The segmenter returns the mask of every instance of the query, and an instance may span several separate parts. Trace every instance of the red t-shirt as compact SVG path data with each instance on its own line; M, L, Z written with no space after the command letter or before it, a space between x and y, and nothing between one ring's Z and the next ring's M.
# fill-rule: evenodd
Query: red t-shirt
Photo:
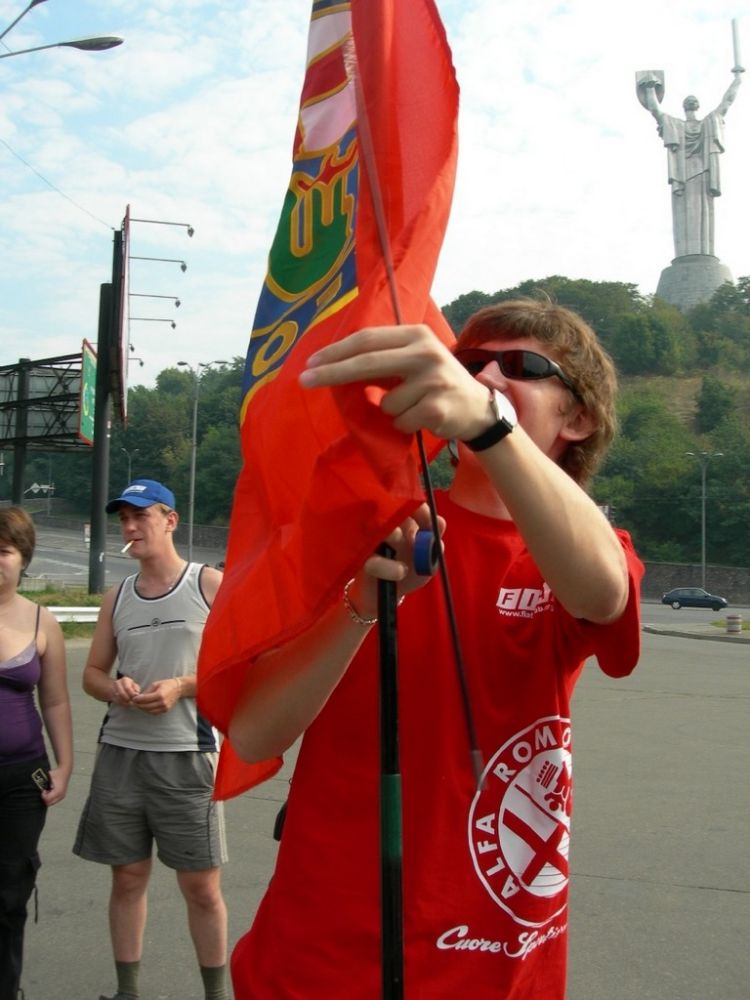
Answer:
M408 597L399 611L400 764L403 794L404 983L406 1000L522 1000L560 1000L565 992L568 861L572 793L570 698L586 657L596 655L603 670L613 676L627 675L639 657L639 583L643 570L626 533L618 532L628 559L632 590L627 610L617 623L603 627L572 618L556 601L538 572L513 524L473 514L442 497L439 505L447 521L446 554L477 733L485 764L483 788L476 790L449 631L439 579ZM381 994L379 816L378 642L375 628L304 739L295 770L275 873L249 932L237 943L232 964L236 1000L376 1000Z

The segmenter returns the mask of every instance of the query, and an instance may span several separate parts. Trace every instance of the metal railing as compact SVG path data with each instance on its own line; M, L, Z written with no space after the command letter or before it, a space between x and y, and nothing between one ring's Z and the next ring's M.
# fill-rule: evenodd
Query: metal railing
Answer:
M56 606L51 606L47 609L56 617L59 622L71 622L96 623L100 609L98 606L80 607Z

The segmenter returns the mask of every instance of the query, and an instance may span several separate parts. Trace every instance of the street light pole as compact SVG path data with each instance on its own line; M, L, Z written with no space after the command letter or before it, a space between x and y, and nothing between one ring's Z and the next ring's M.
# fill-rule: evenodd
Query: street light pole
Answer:
M123 38L116 36L98 36L48 44L11 52L0 53L0 58L4 58L52 48L69 47L85 51L99 51L108 49L118 46L123 43ZM31 0L26 7L0 34L0 41L35 7L47 0Z
M131 452L126 448L121 446L121 451L126 455L127 461L127 483L129 484L132 480L132 458L139 454L138 448Z
M20 20L34 7L45 1L46 0L30 0L28 5L0 34L0 40L5 37Z
M199 363L195 367L187 362L178 360L177 365L189 369L193 378L194 388L193 399L191 449L189 487L188 530L188 562L192 562L194 521L196 471L197 445L197 423L200 380L200 368L207 369L216 364L224 365L228 362L221 360L216 360L206 363Z
M69 47L84 51L99 51L109 49L121 45L124 40L117 36L100 36L52 43L25 49L0 53L0 59L8 58L24 54L55 48Z
M699 463L701 468L701 585L704 590L706 589L706 488L707 470L710 458L723 457L723 452L717 452L711 453L704 451L699 453L689 452L684 453L686 456L695 458Z
M197 422L199 389L200 381L198 369L191 369L194 381L194 390L192 420L192 430L189 487L189 512L188 535L188 562L192 562L193 548L195 492L197 447Z

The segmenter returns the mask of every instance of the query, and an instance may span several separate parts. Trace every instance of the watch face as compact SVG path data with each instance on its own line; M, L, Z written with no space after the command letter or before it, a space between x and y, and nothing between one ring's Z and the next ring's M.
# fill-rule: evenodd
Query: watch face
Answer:
M498 390L496 389L491 391L491 399L493 408L497 417L498 421L505 421L509 424L511 429L516 426L518 420L516 412L510 400Z

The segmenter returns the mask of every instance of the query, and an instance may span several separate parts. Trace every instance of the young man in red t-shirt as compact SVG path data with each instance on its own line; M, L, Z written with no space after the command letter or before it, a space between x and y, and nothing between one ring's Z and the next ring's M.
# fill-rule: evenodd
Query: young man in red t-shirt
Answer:
M248 761L280 755L304 732L275 873L252 927L234 951L233 972L236 1000L283 998L366 1000L381 995L378 750L377 579L395 580L405 601L399 612L400 751L403 792L404 983L407 1000L469 997L473 1000L560 1000L565 992L568 865L572 795L570 696L586 658L595 654L604 672L617 677L631 672L639 656L638 587L643 569L625 532L615 532L582 488L601 460L614 432L616 382L613 365L581 318L551 303L516 301L489 307L470 320L451 355L426 326L363 330L313 355L300 379L306 387L390 380L381 407L405 434L421 429L462 443L454 483L439 500L445 548L477 732L486 770L476 790L440 585L415 575L411 552L416 528L429 526L422 508L389 538L397 558L371 557L317 627L255 662L229 730L234 747Z

